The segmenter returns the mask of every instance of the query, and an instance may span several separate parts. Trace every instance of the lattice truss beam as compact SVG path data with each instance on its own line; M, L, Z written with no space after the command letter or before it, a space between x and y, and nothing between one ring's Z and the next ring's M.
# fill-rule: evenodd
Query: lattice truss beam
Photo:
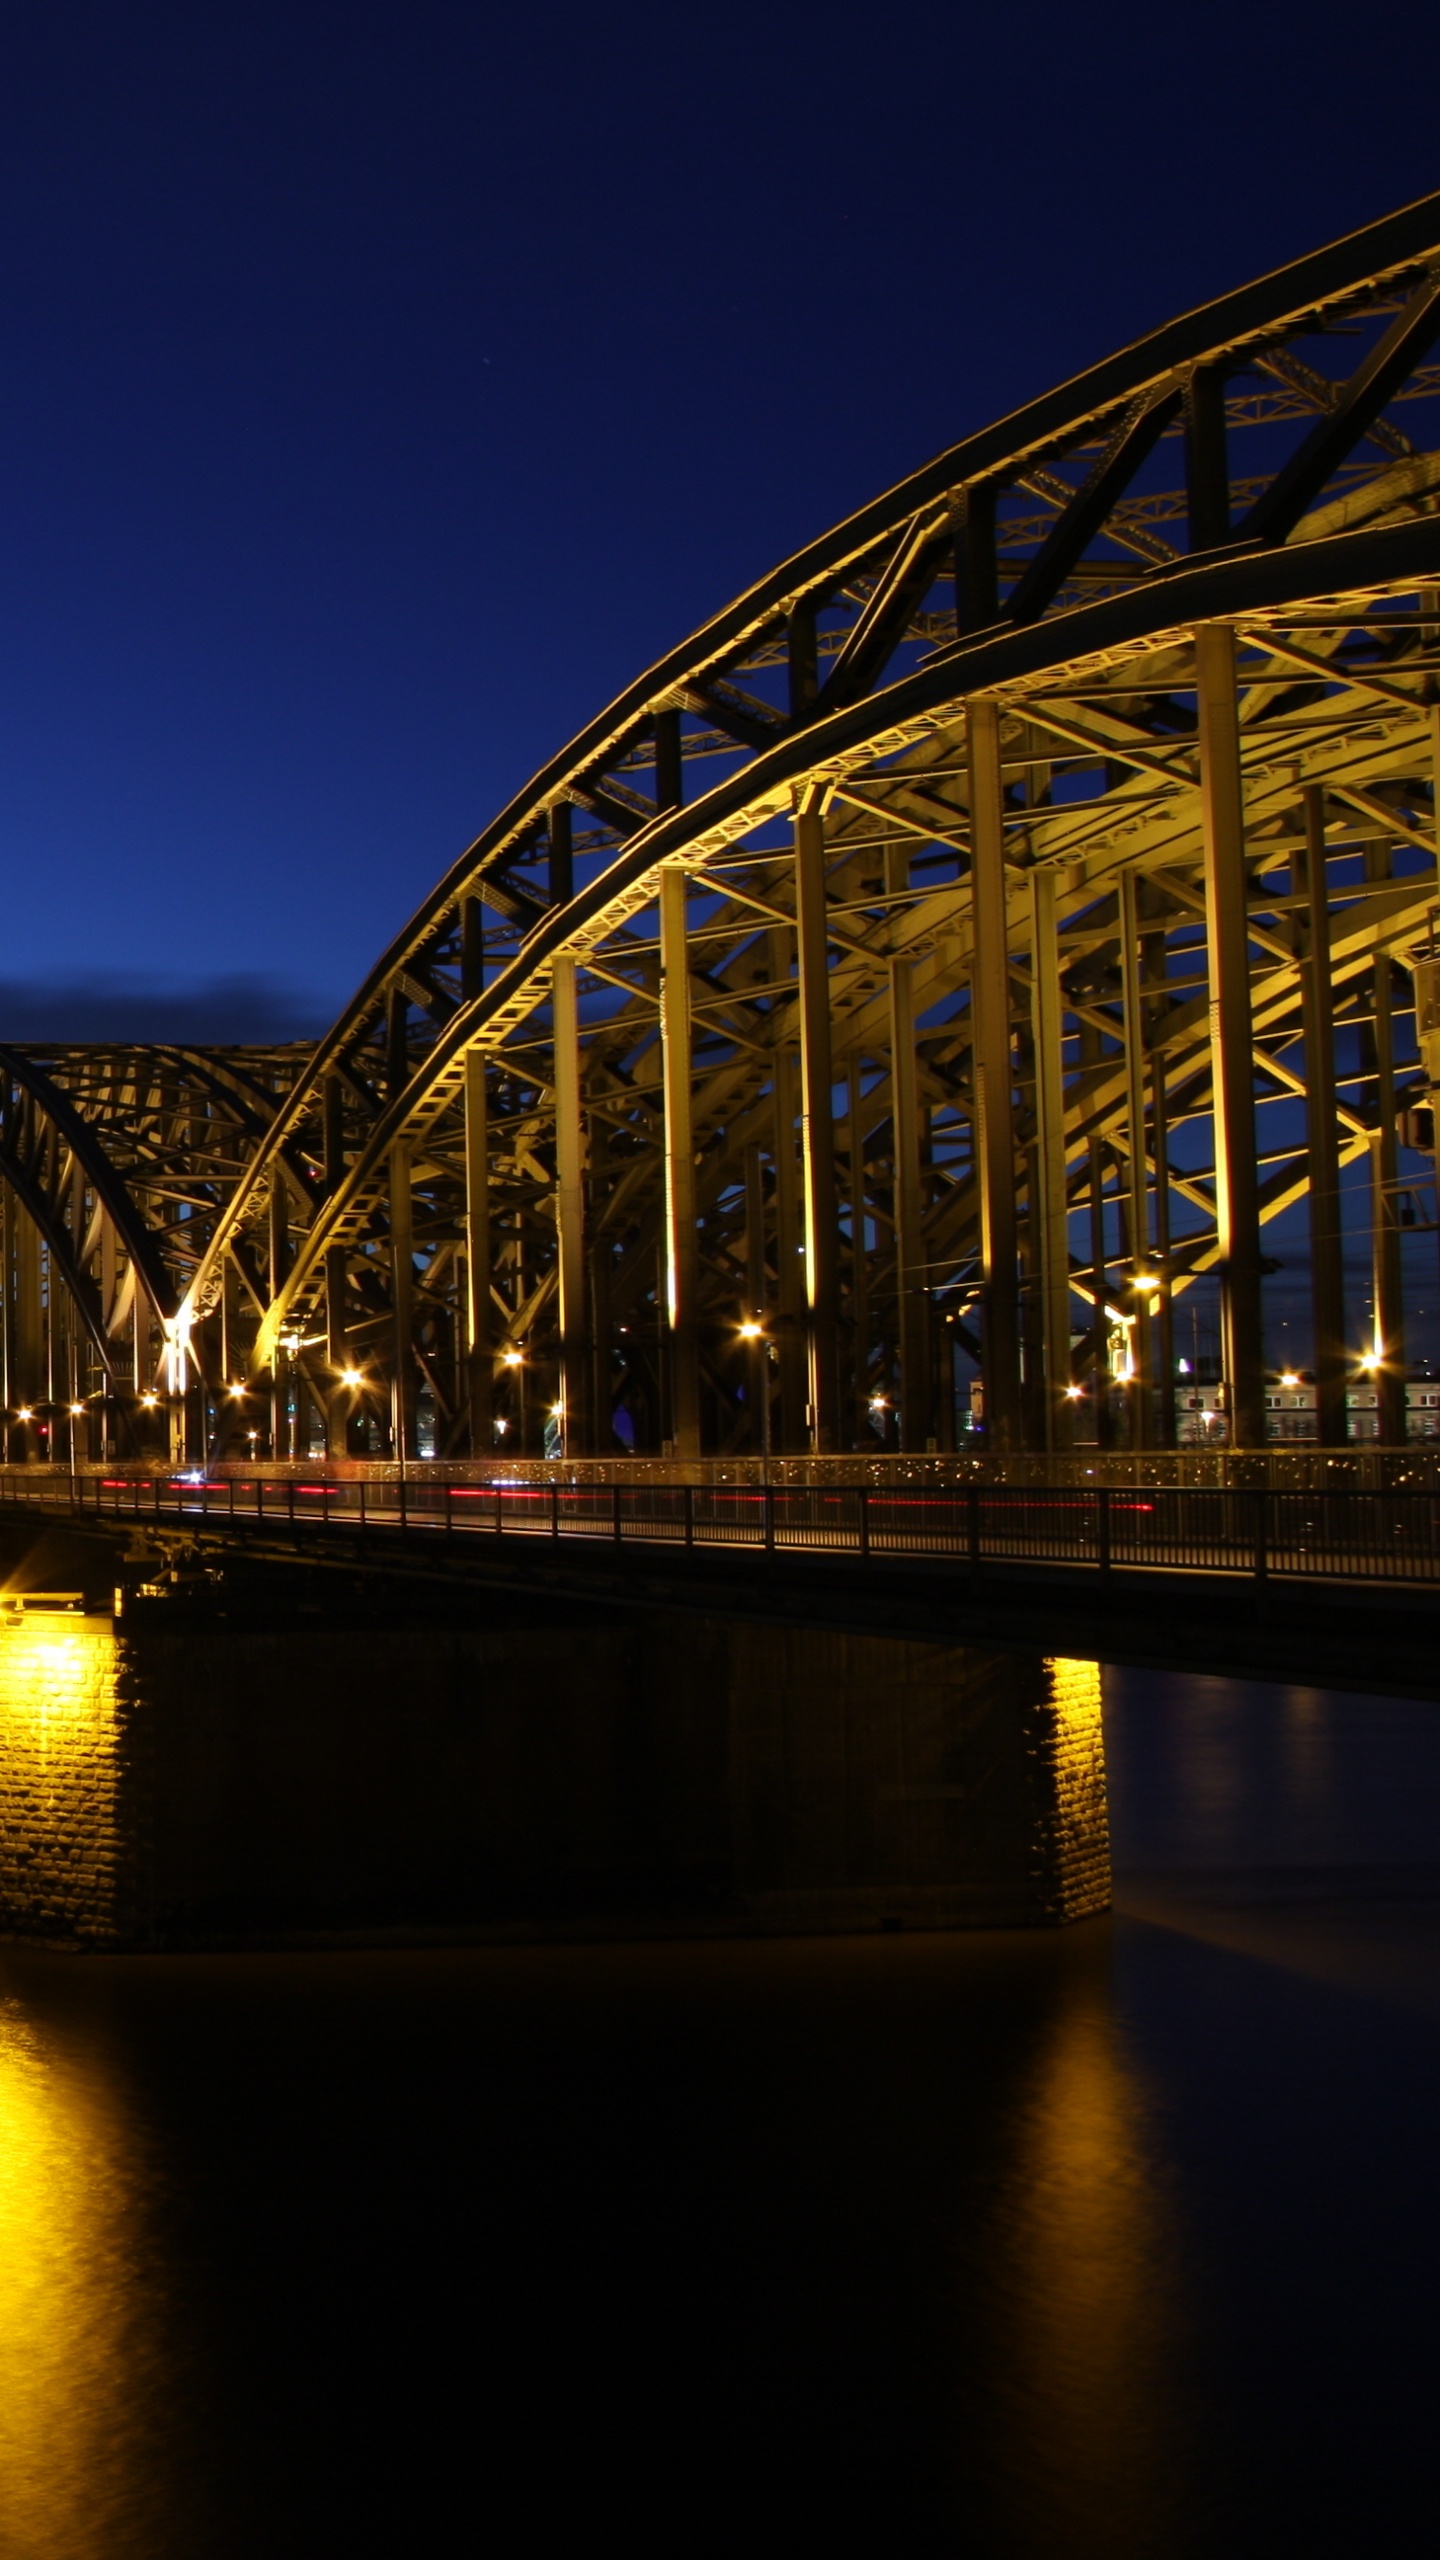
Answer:
M178 1052L145 1052L147 1088L71 1051L10 1075L4 1170L54 1246L98 1344L124 1330L123 1275L198 1343L211 1378L242 1357L254 1382L298 1370L344 1446L343 1370L364 1374L404 1446L426 1395L442 1448L490 1453L494 1422L558 1407L570 1454L634 1444L689 1451L863 1445L893 1406L906 1445L949 1440L955 1339L980 1359L992 1440L1053 1446L1121 1326L1133 1347L1135 1433L1166 1432L1173 1307L1204 1273L1219 1274L1226 1385L1237 1439L1263 1434L1262 1227L1308 1197L1323 1421L1335 1422L1346 1348L1337 1189L1351 1159L1371 1168L1380 1363L1399 1372L1396 1110L1424 1080L1436 879L1436 707L1440 683L1440 199L1434 197L1168 328L948 453L773 574L627 691L467 848L312 1056L201 1070ZM92 1131L129 1207L102 1197L34 1080L42 1069Z

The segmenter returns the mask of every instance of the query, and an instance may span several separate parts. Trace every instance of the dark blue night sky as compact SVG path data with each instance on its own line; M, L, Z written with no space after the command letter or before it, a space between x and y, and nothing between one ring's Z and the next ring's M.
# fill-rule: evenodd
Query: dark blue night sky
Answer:
M6 886L0 1036L152 1025L209 1018L217 1037L319 1024L494 806L626 679L757 573L953 438L1164 318L1438 183L1431 120L1397 111L1396 68L1427 81L1433 10L1395 0L1382 46L1355 48L1353 12L1302 5L997 9L740 0L723 9L503 10L422 0L395 7L53 0L0 21L3 616L0 622L0 809Z

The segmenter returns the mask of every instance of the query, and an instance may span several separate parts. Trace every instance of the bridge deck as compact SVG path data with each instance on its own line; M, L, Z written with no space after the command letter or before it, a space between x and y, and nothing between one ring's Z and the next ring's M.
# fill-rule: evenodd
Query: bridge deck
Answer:
M807 1625L1267 1679L1440 1697L1440 1495L1417 1489L1309 1493L1270 1489L968 1486L939 1491L857 1487L411 1482L379 1468L373 1475L226 1478L120 1470L92 1476L41 1469L0 1471L0 1506L102 1534L153 1541L160 1548L443 1586L482 1601L487 1590L584 1600L605 1607L697 1611L780 1625Z
M1062 1567L1093 1575L1125 1570L1364 1585L1440 1586L1440 1493L1423 1488L1310 1490L1268 1487L1067 1485L1054 1487L663 1484L621 1478L580 1483L409 1480L388 1468L331 1475L212 1477L192 1468L168 1475L118 1468L102 1475L14 1469L0 1474L0 1500L81 1512L219 1526L232 1522L400 1531L450 1539L579 1538L616 1544L880 1558L947 1558L978 1568L998 1562Z

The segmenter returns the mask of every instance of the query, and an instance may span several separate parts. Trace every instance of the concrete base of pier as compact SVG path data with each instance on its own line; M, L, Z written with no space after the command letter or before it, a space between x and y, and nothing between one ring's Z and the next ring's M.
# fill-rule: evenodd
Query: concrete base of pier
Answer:
M728 1625L717 1619L559 1604L540 1622L533 1602L489 1609L489 1623L435 1625L420 1594L381 1622L346 1624L340 1609L171 1620L164 1606L120 1621L0 1608L0 1932L70 1946L151 1947L953 1928L1064 1923L1109 1903L1109 1865L1098 1678L1094 1665L889 1638ZM86 1588L85 1540L48 1532L12 1568L12 1587Z

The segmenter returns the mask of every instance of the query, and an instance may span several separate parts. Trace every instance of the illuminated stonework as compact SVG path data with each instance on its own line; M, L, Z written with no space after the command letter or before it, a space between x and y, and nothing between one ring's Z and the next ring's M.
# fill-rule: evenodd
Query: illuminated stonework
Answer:
M1036 1867L1041 1893L1050 1917L1069 1921L1110 1907L1111 1877L1100 1665L1092 1661L1055 1657L1044 1660L1045 1694L1037 1710L1032 1745L1042 1763L1042 1808L1038 1825Z
M26 1937L84 1944L111 1943L127 1933L131 1849L122 1798L126 1766L120 1643L107 1621L19 1613L0 1622L0 1928Z

